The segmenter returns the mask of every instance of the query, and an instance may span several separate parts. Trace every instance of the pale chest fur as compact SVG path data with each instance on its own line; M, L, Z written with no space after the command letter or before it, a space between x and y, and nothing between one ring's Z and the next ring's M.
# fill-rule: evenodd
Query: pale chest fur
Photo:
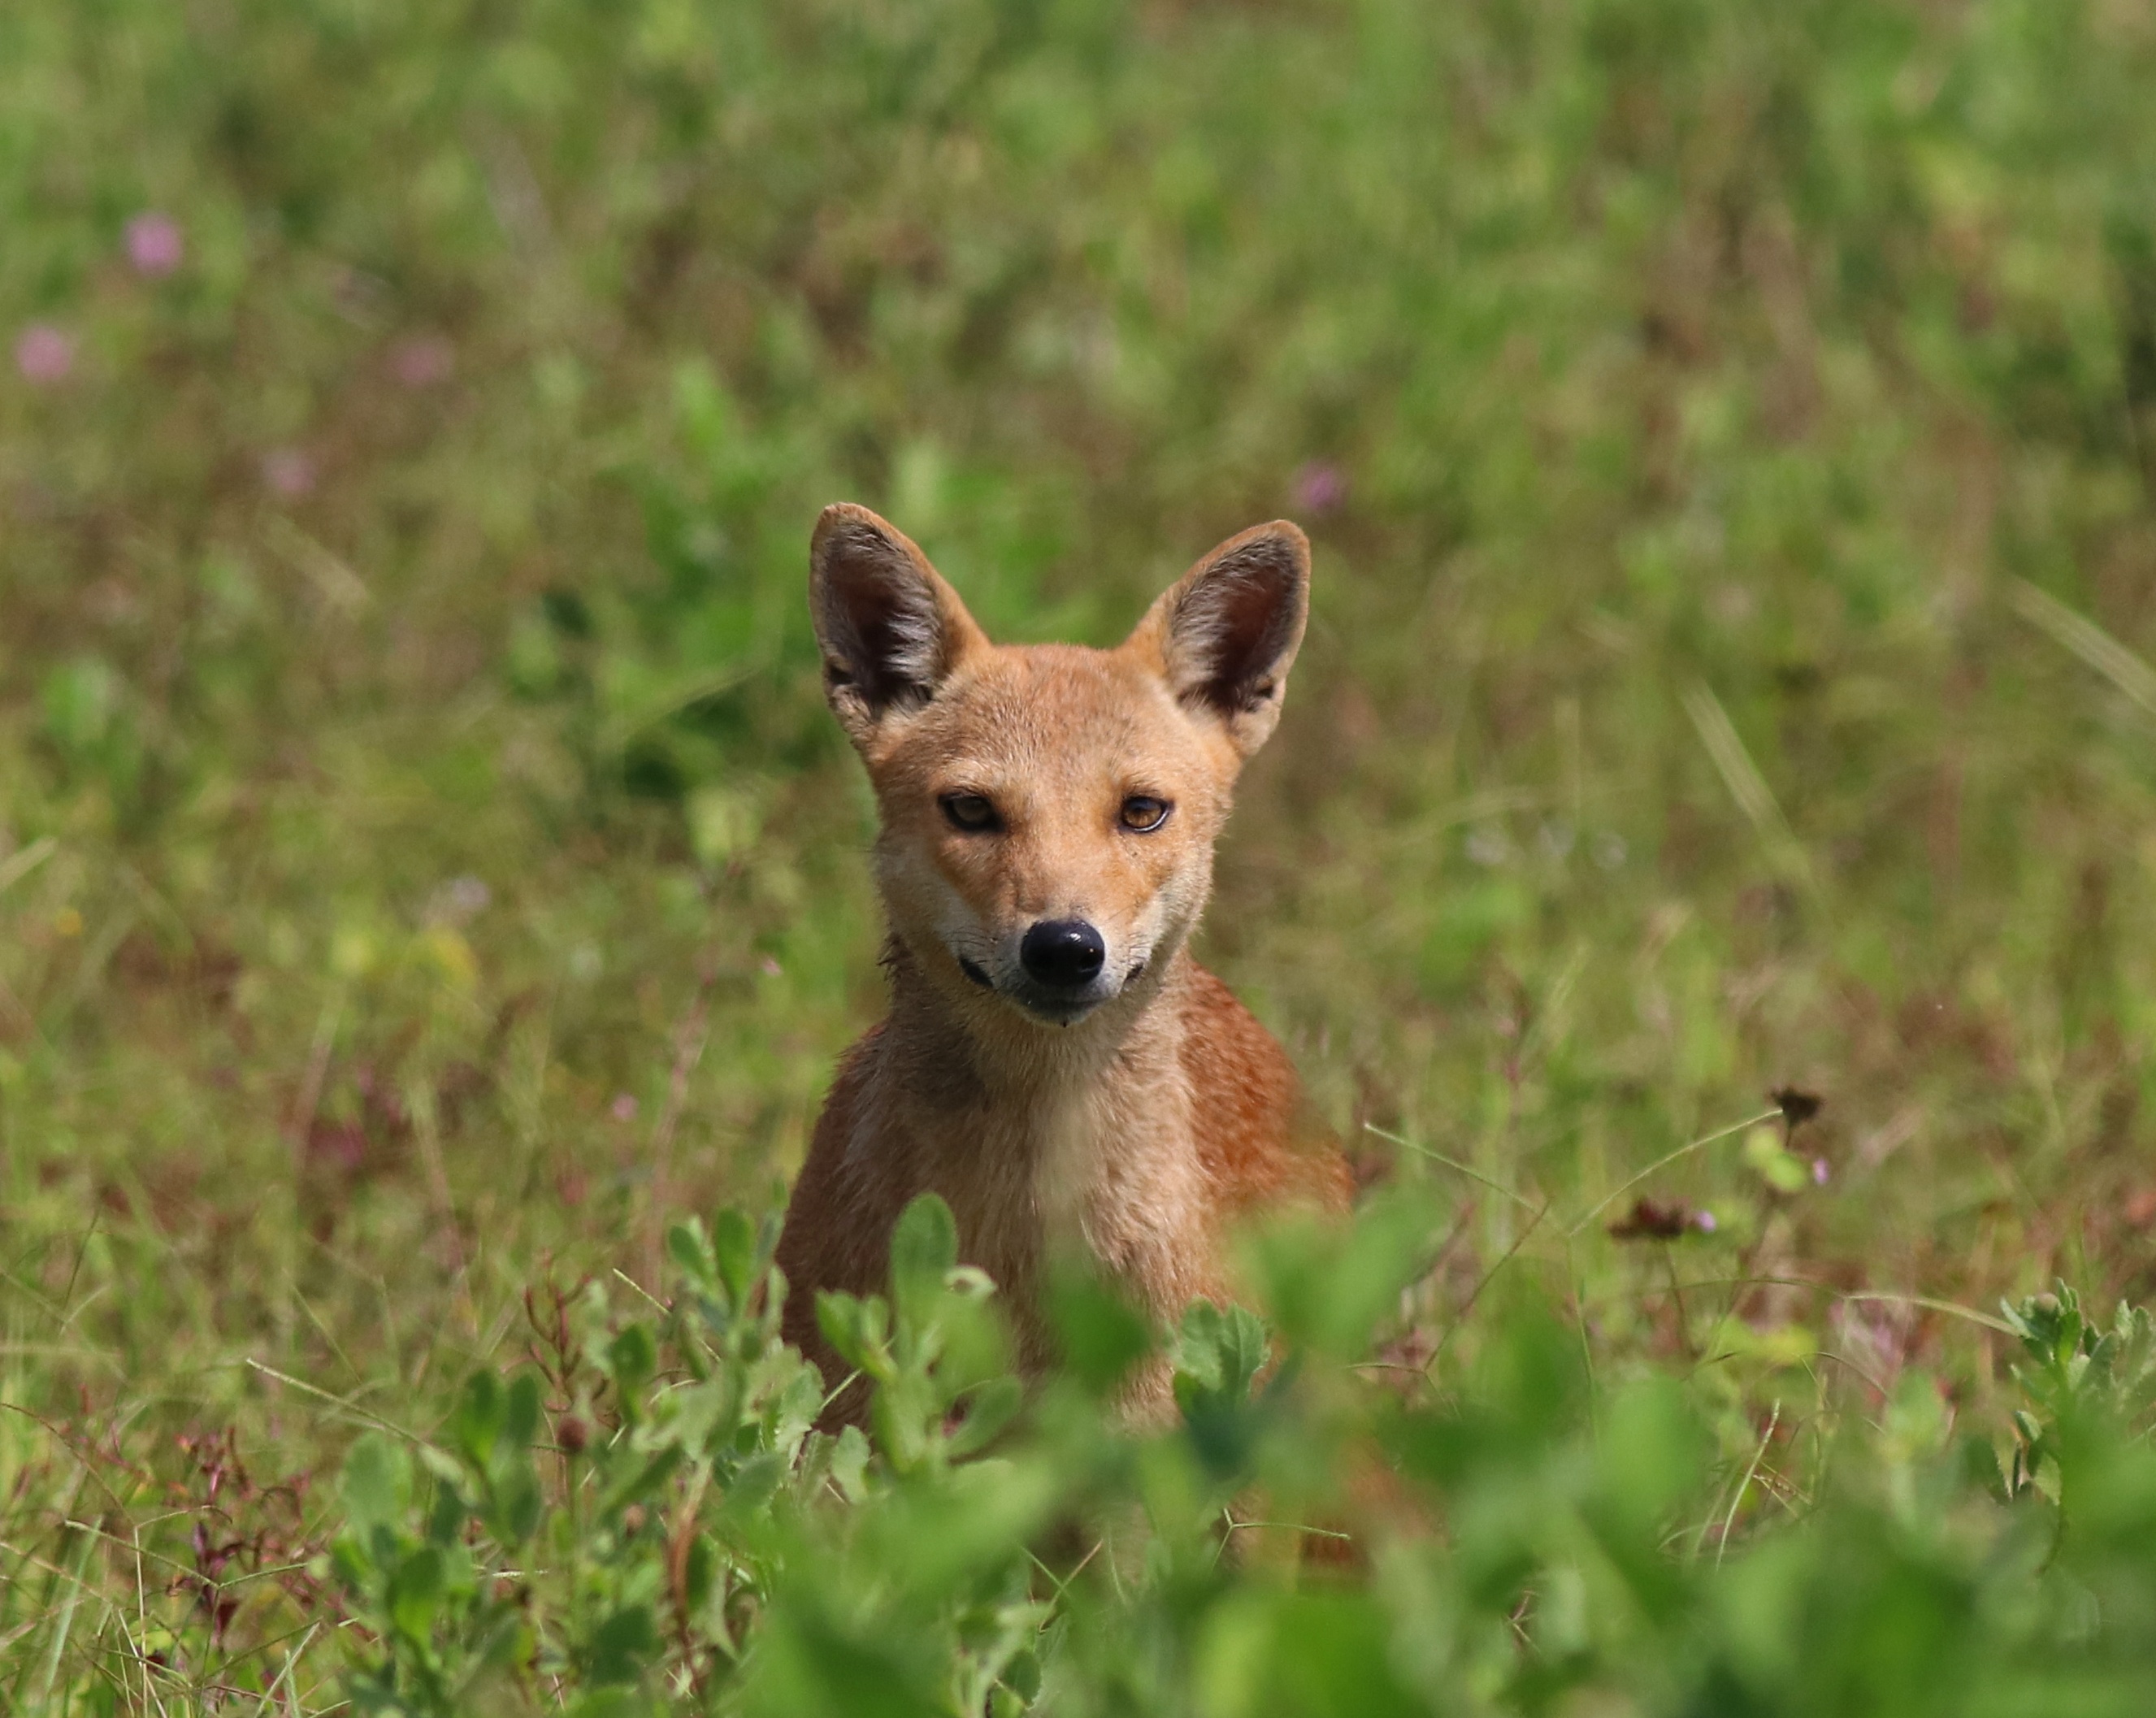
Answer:
M857 1172L882 1181L899 1203L923 1190L938 1192L953 1209L963 1256L997 1280L1016 1320L1029 1363L1045 1359L1031 1310L1051 1260L1084 1258L1163 1323L1172 1322L1194 1296L1219 1291L1212 1249L1211 1194L1193 1135L1193 1100L1172 1030L1142 1033L1106 1056L1042 1057L1015 1069L993 1069L968 1091L919 1090L908 1080L903 1046L894 1044L869 1080L887 1100L866 1103L848 1153Z

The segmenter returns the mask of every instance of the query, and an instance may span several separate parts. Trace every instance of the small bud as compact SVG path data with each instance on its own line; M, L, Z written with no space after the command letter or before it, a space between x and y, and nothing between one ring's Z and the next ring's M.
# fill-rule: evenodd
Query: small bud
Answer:
M572 1455L581 1453L589 1443L589 1428L583 1418L574 1414L566 1414L558 1418L557 1423L557 1441L561 1449Z

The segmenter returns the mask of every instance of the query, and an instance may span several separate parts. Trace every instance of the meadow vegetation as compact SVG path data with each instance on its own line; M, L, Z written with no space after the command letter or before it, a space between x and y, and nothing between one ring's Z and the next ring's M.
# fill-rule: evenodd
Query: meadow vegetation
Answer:
M941 0L417 5L407 0L21 0L0 18L0 1705L21 1714L461 1712L2143 1714L2156 1681L2156 1358L2142 1303L2156 1290L2156 10L2144 0ZM1286 1042L1368 1184L1352 1238L1290 1230L1253 1243L1254 1310L1149 1334L1086 1284L1058 1290L1069 1374L1023 1405L1005 1385L992 1292L953 1264L938 1210L911 1213L892 1304L830 1311L880 1397L873 1437L812 1433L817 1387L775 1339L771 1221L838 1051L880 1008L865 788L822 703L803 593L809 524L834 498L871 504L918 539L998 636L1114 641L1188 561L1235 528L1286 513L1315 539L1314 617L1279 733L1247 776L1200 950ZM1147 1341L1173 1342L1185 1423L1146 1439L1103 1424L1116 1372Z

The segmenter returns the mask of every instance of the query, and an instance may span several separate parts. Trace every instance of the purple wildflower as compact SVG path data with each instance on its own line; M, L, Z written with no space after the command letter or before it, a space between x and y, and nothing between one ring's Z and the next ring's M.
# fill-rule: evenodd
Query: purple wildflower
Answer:
M1825 1156L1817 1156L1813 1161L1811 1167L1812 1179L1815 1184L1823 1186L1829 1180L1830 1167Z
M1314 461L1302 466L1294 479L1294 501L1299 511L1316 517L1334 511L1345 502L1349 488L1348 478L1339 467L1326 461Z
M1716 1218L1711 1211L1702 1209L1696 1212L1693 1216L1694 1225L1702 1234L1713 1234L1717 1230L1717 1225Z
M73 339L57 326L46 323L33 323L22 331L13 348L17 368L24 379L38 385L54 385L66 379L73 367L75 349Z
M185 253L184 235L177 222L168 214L146 211L131 218L125 230L125 247L131 263L138 274L152 278L161 278L174 272L182 264Z

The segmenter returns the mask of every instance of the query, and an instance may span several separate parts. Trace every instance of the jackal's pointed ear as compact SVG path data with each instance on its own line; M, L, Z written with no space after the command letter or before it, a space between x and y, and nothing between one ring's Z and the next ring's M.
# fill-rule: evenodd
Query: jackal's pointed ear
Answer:
M1292 522L1278 521L1245 531L1219 546L1158 599L1126 647L1152 658L1179 701L1222 722L1236 749L1246 758L1261 746L1278 721L1288 674L1305 631L1311 560L1306 537Z
M886 716L926 705L964 655L987 642L957 595L909 539L872 511L855 505L827 506L819 519L811 544L811 605L814 627L824 659L825 689L831 707L857 744L864 743Z

